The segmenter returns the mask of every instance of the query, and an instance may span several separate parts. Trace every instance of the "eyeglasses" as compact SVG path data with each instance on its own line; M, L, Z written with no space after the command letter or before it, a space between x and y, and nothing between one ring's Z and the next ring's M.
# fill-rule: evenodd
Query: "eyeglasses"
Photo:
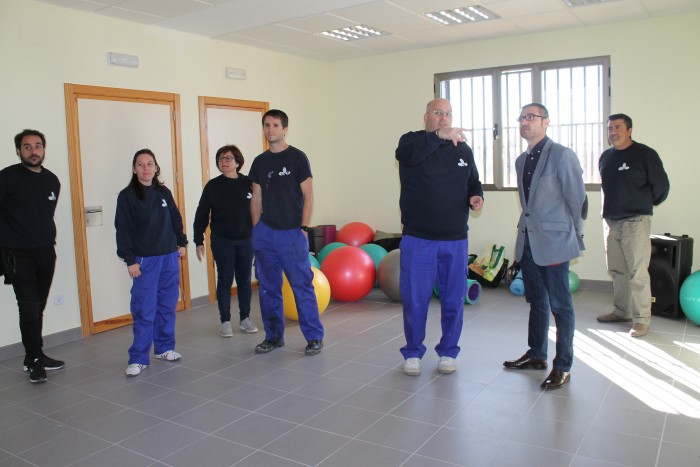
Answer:
M549 117L539 115L531 114L527 114L525 115L520 116L516 119L518 122L527 121L532 121L536 118L541 118L545 119Z
M230 162L234 160L234 157L232 156L221 156L219 159L220 162Z
M452 112L444 112L440 110L433 110L432 113L439 118L445 117L450 118L452 117Z

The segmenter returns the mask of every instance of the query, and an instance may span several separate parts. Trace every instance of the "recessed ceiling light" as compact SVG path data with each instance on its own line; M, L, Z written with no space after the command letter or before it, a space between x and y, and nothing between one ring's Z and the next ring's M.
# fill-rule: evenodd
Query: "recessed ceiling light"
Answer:
M428 18L444 25L467 24L473 22L482 21L500 18L500 17L491 11L484 7L479 5L474 5L472 6L456 8L425 13Z
M341 28L317 33L317 35L324 37L341 41L351 41L373 37L376 37L389 35L389 33L366 25L358 25L356 26Z
M572 7L573 7L596 4L607 3L614 1L618 1L616 0L562 0L567 6Z

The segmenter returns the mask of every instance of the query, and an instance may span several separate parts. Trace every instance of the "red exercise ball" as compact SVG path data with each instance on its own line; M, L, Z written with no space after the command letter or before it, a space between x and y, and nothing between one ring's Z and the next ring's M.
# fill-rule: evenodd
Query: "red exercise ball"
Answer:
M347 302L354 302L366 296L374 287L376 276L376 268L370 255L358 247L352 246L346 246L335 249L328 254L321 265L321 270L330 283L331 295L335 300Z
M341 242L353 246L360 246L370 242L374 239L374 230L369 225L359 222L351 222L342 227L336 234L336 242Z

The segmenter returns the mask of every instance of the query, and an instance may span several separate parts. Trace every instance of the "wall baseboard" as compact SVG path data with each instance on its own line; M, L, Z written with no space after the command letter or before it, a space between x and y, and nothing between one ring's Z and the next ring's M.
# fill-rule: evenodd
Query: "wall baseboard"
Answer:
M78 340L82 338L82 331L81 327L71 329L43 336L44 348L47 349L51 347ZM24 355L24 348L21 342L11 344L6 346L0 347L0 360L4 360Z

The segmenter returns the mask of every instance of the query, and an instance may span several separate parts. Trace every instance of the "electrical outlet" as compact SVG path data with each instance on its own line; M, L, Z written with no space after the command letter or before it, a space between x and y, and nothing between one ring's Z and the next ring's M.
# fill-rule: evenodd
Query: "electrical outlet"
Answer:
M64 297L62 294L58 294L54 296L54 304L57 305L63 305L64 303Z

